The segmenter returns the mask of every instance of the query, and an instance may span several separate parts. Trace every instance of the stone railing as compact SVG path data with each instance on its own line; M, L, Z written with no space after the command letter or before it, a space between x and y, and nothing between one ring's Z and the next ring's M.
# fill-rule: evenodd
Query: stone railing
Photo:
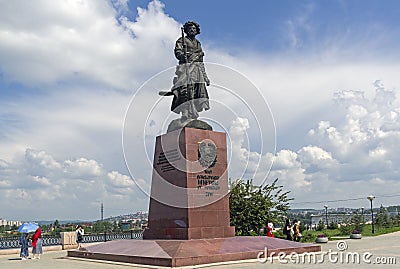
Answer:
M120 233L110 233L96 234L92 234L84 235L83 238L83 243L102 242L125 239L142 239L142 232L136 233L138 232L122 232Z
M111 233L91 234L87 234L83 235L83 243L90 243L110 241L115 240L119 240L123 239L128 240L134 239L138 240L142 239L142 232L136 232L130 231L128 232ZM57 236L42 236L43 246L62 246L62 249L68 249L75 248L77 244L76 241L76 232L62 232ZM20 236L14 236L12 237L4 237L0 238L0 249L7 249L20 248ZM31 247L31 240L29 240L29 247Z
M4 237L0 238L0 249L20 248L20 236L15 236L11 237ZM52 246L59 245L61 244L60 237L61 236L43 236L42 239L43 246ZM29 240L29 244L28 242L29 247L31 247L31 240Z

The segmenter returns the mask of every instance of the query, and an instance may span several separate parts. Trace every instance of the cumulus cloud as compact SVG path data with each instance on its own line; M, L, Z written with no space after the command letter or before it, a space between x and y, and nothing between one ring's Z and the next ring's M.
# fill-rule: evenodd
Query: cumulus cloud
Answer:
M375 167L380 163L397 163L399 160L396 155L393 145L398 141L400 133L398 116L399 110L398 106L399 102L395 91L386 89L377 81L375 84L375 95L369 100L364 97L362 92L342 91L335 95L335 102L339 105L338 108L344 110L345 114L345 120L336 126L332 126L328 121L321 121L317 128L311 130L309 134L319 146L323 147L332 153L332 155L343 163L353 164L354 166L361 165L358 160L362 160L365 166ZM397 172L393 166L392 172Z
M116 187L122 188L126 187L130 187L134 185L134 184L132 180L129 176L123 175L116 171L112 171L107 174L107 178L110 184L111 184Z
M23 208L26 203L31 203L37 201L41 204L37 212L38 216L49 216L46 211L52 212L57 205L64 215L73 218L79 218L96 217L90 211L94 210L90 203L97 201L97 205L101 202L106 203L108 207L120 207L119 203L114 204L115 197L126 201L125 210L129 210L132 205L128 203L135 200L134 194L138 191L132 179L128 176L115 171L107 172L97 161L84 158L77 158L74 160L57 161L52 155L42 150L28 149L22 159L15 159L11 164L1 160L0 175L0 198L2 205ZM83 207L82 213L74 212L77 207ZM58 215L50 214L56 217Z
M375 94L369 98L365 97L365 92L348 90L340 91L334 94L333 101L338 110L343 116L334 124L328 121L320 121L316 128L309 130L309 136L312 143L307 146L303 146L298 150L282 149L275 153L268 153L262 156L242 144L244 140L248 126L245 119L238 119L232 123L232 136L236 144L232 148L233 154L237 156L244 156L248 158L238 158L243 162L247 162L247 167L254 167L259 170L267 169L263 162L274 160L272 167L268 174L267 182L276 178L288 189L292 191L292 195L299 203L313 201L322 201L329 199L337 199L365 197L372 191L382 194L392 194L394 186L400 187L398 180L400 173L400 159L398 155L397 146L400 141L400 132L398 114L399 100L395 90L385 89L380 81L374 82ZM253 159L248 157L254 155L258 157ZM233 167L243 169L242 165ZM234 174L236 169L231 169ZM261 176L257 172L255 176ZM261 159L260 164L256 163Z
M248 129L250 128L248 120L244 118L236 118L232 123L228 133L231 139L231 152L232 158L229 164L229 175L233 178L238 178L253 179L253 183L257 185L261 185L269 183L268 179L280 178L280 183L286 185L288 189L292 188L299 189L310 185L310 183L307 179L304 167L298 157L297 153L290 150L281 150L275 154L274 152L269 152L262 154L249 147L252 141L248 136Z
M150 76L162 68L173 64L172 58L165 56L170 54L174 40L179 32L179 24L163 13L163 4L157 0L149 3L148 9L139 8L139 14L135 22L130 22L122 13L117 12L127 8L127 1L112 1L114 7L107 1L86 0L82 1L64 1L60 3L44 0L28 3L18 0L13 2L5 1L0 12L0 68L6 80L25 84L30 87L48 87L54 89L54 85L60 82L87 84L129 91L141 81L143 74ZM156 61L158 66L153 65Z
M396 145L400 142L400 134L399 121L397 117L399 100L396 91L384 88L380 81L375 81L375 95L367 99L363 91L344 90L335 94L334 101L338 108L345 115L341 121L334 125L327 121L321 121L315 129L310 130L309 134L316 145L305 147L299 150L300 160L311 183L317 187L321 187L318 181L321 177L325 179L324 185L332 187L332 193L341 190L343 194L362 197L371 191L383 194L392 193L394 187L398 188L399 169L400 161Z
M79 177L84 178L97 177L103 174L103 171L102 166L95 161L93 160L89 160L85 158L80 158L78 159L73 161L69 160L64 161L64 173L65 173L73 177Z

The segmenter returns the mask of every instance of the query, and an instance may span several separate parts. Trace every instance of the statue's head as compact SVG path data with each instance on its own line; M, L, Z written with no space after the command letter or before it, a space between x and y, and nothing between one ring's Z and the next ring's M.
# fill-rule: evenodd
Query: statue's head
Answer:
M183 29L184 27L184 32L187 34L189 34L189 31L192 26L194 26L196 28L196 32L195 35L200 34L200 27L198 23L193 21L188 21L184 24Z

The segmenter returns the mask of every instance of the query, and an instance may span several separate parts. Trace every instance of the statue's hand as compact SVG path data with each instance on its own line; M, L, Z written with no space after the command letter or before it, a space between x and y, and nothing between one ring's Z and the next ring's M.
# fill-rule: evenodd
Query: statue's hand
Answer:
M185 59L185 55L182 51L182 53L177 53L176 56L179 61L184 62L185 62L186 58Z
M209 81L208 77L205 77L204 79L207 86L210 86L210 79Z

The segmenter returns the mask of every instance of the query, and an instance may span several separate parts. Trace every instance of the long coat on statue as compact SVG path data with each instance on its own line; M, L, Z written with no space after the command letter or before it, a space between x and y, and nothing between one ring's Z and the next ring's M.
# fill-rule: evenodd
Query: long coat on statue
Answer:
M174 53L179 62L175 72L176 76L174 79L173 84L172 91L174 95L173 101L171 106L171 110L178 114L185 110L190 110L189 114L193 114L198 116L198 112L209 109L209 99L206 87L206 83L209 81L205 70L203 59L204 53L201 47L201 43L195 38L191 39L185 36L185 41L187 48L187 53L185 59L182 37L179 38L176 42ZM186 58L188 63L185 60Z

